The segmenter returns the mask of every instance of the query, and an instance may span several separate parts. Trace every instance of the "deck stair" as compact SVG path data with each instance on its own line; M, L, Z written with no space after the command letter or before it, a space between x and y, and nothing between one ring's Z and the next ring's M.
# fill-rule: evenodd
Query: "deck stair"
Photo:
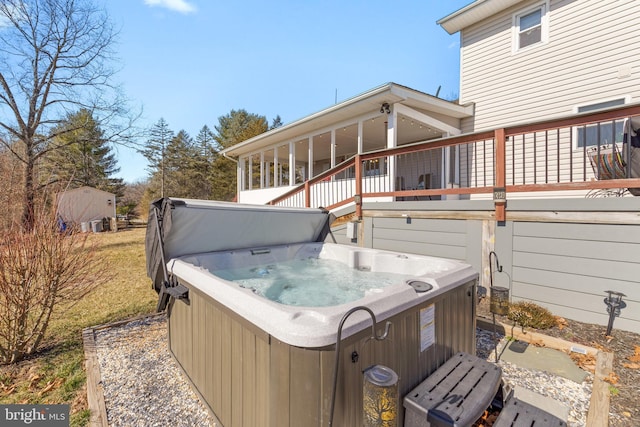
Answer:
M503 405L502 374L500 367L495 364L461 351L453 356L420 384L404 397L405 417L404 427L470 427L491 406L501 408L500 414L493 427L517 426L522 425L545 427L550 426L563 427L567 424L558 418L532 405L512 397Z

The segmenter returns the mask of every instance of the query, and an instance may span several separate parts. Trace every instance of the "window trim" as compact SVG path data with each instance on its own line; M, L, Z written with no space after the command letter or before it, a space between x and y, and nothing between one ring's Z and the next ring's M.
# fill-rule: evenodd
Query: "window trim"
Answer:
M548 43L549 35L549 0L545 0L544 2L537 3L528 8L522 9L512 15L512 53L517 53L530 50ZM520 48L520 18L533 12L541 8L541 40L537 42L524 47Z
M631 101L631 95L624 95L603 99L601 99L575 105L572 109L573 114L575 115L584 113L585 114L601 110L605 110L609 108L615 108L613 107L609 107L593 108L595 109L580 112L579 109L586 107L590 107L615 101L622 100L623 102L618 106L628 105ZM579 127L573 127L572 129L573 151L587 149L598 145L586 145L586 148L579 144ZM620 142L616 142L616 146L622 143Z

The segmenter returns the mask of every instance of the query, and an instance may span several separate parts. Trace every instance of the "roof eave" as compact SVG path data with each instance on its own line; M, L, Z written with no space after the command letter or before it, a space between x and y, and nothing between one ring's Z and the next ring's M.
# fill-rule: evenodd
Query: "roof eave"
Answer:
M459 105L413 89L394 83L387 83L327 108L280 127L261 134L221 151L221 155L227 155L237 156L245 154L258 148L256 144L262 140L261 146L288 140L311 132L316 129L298 131L315 121L326 119L331 120L331 116L336 116L348 109L358 110L359 104L366 104L387 102L391 104L412 98L433 106L433 110L457 118L470 117L473 113L473 105ZM364 105L360 109L370 108L370 106Z
M498 13L524 0L477 0L468 5L435 22L450 34L454 34L480 21Z

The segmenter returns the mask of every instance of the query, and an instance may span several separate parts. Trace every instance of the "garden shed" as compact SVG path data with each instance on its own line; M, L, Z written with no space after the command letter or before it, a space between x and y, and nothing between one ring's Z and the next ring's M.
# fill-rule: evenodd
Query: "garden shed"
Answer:
M116 218L116 212L115 194L111 193L87 186L77 188L68 190L58 194L57 206L59 214L64 222L68 224L76 224L87 223L105 218Z

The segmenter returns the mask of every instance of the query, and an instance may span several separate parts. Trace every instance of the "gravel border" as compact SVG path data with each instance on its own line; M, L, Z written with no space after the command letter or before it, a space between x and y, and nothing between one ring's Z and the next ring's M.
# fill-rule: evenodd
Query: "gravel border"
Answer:
M107 416L107 425L112 427L147 426L216 426L215 420L193 390L188 380L168 350L166 316L154 315L125 322L94 328L95 350L100 372L98 376L103 392ZM569 408L568 425L574 427L585 426L592 391L593 375L589 374L584 382L580 384L550 373L522 368L500 360L504 381L512 387L520 386L552 399ZM477 356L494 362L494 332L476 329ZM500 334L498 353L507 342Z

